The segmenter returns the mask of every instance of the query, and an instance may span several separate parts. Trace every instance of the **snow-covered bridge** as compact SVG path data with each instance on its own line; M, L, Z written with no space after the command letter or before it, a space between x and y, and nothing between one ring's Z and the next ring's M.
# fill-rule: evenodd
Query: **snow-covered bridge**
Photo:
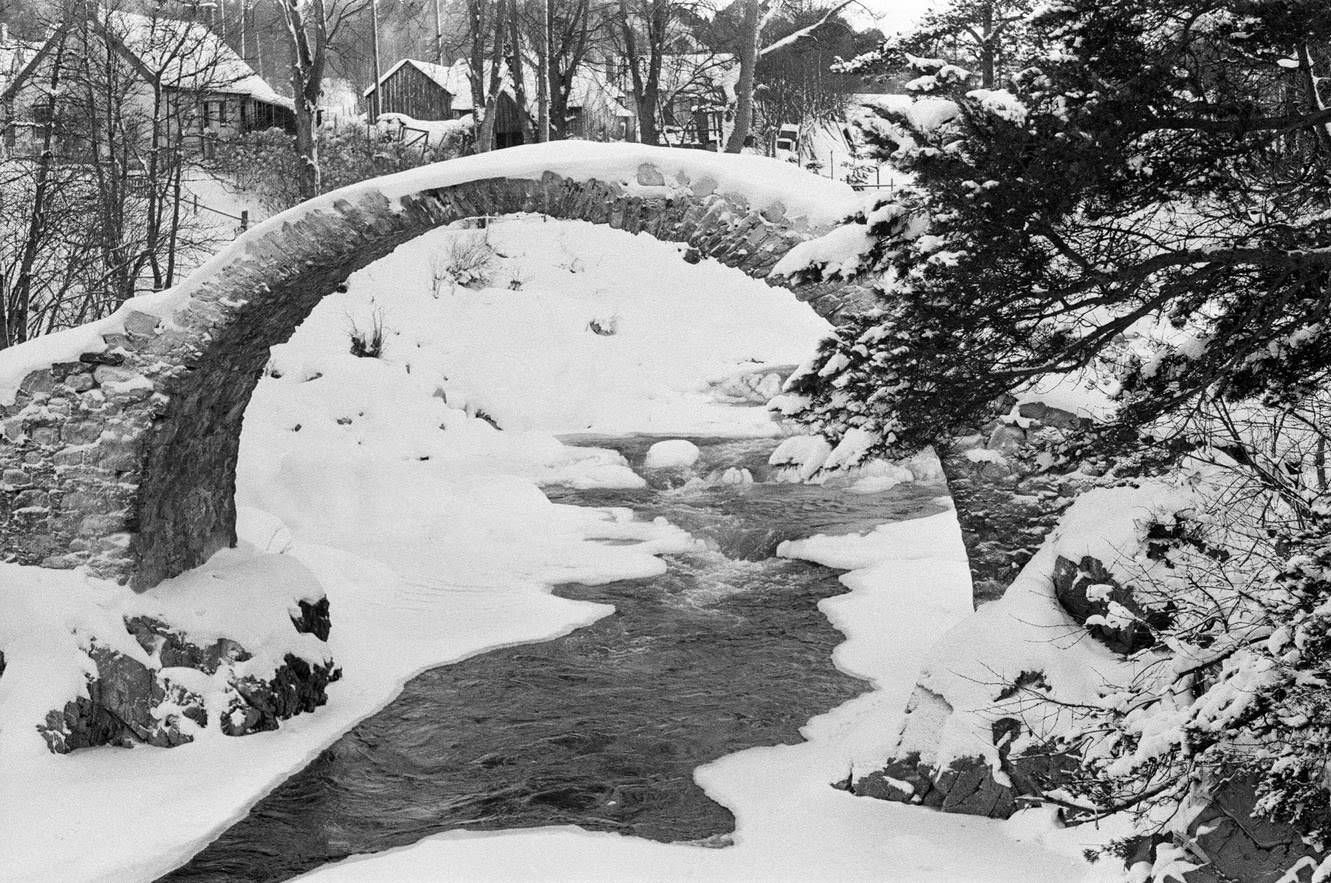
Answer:
M534 212L562 219L578 219L685 244L713 259L775 284L774 267L795 245L824 236L859 209L862 200L849 188L772 160L637 146L559 142L455 160L372 181L309 201L252 229L172 290L134 299L112 317L0 352L0 558L58 568L80 566L142 589L194 566L235 541L235 471L243 414L273 345L286 340L320 300L358 270L429 230L469 217ZM823 282L790 286L795 295L832 320L869 305L873 297L865 287Z

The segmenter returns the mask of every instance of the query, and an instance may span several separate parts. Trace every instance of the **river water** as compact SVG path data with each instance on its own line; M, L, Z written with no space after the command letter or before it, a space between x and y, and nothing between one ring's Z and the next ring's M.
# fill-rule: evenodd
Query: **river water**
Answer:
M819 600L844 592L834 570L774 556L779 542L820 532L846 533L939 511L940 486L907 484L875 494L770 482L765 463L777 440L695 438L703 456L688 470L644 470L642 465L651 437L584 437L565 441L616 448L650 483L637 490L546 489L552 500L575 505L632 507L641 518L664 517L705 541L696 553L668 556L665 575L598 586L564 585L555 590L563 597L613 604L617 612L563 638L494 651L416 676L393 703L355 727L165 881L280 881L349 855L387 850L451 829L495 829L567 824L660 840L724 847L734 826L731 812L708 798L691 778L694 768L747 747L796 743L803 723L864 691L865 684L834 669L830 654L841 638L817 609Z

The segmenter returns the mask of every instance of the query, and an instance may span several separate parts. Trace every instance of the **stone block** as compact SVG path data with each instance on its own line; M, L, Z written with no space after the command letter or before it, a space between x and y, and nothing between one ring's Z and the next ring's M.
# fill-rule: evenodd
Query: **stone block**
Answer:
M54 389L55 381L52 370L48 369L38 369L25 376L19 387L20 392L30 395L48 394Z
M636 176L638 184L644 186L665 186L665 180L663 175L659 168L652 164L648 163L644 163L639 165Z
M94 387L94 381L92 377L85 373L71 374L65 381L65 385L71 390L75 392L83 392Z

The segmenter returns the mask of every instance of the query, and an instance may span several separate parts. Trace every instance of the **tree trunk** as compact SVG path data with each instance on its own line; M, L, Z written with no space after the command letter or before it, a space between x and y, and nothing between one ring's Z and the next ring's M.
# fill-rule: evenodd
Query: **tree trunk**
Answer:
M754 99L754 78L758 52L759 30L759 0L744 0L744 5L739 51L740 66L736 94L736 103L734 125L724 149L728 153L741 153L752 126Z
M983 40L981 48L981 71L982 87L986 89L993 89L995 82L995 68L997 35L995 31L994 5L993 0L987 0L982 5L982 16L981 29Z
M47 105L49 121L43 136L43 149L38 161L32 208L15 279L15 286L5 318L4 338L0 340L0 348L23 342L28 338L27 325L31 306L32 272L46 229L46 212L51 169L53 164L53 144L61 71L66 38L61 34L54 58Z
M538 111L537 122L537 141L546 142L550 140L550 102L551 66L549 62L551 51L551 22L549 0L541 0L541 25L539 38L537 42Z
M297 97L295 102L296 116L296 151L301 160L299 167L299 191L302 199L309 199L320 194L322 187L321 174L316 125L316 109L305 97L304 85L293 69L293 89Z
M662 61L665 21L669 13L667 0L652 0L648 9L646 74L642 69L642 57L638 50L637 35L634 28L634 22L628 8L628 0L619 0L620 23L626 56L626 63L629 67L633 86L634 100L638 115L639 138L642 143L650 145L659 145L659 131L656 118L659 99L659 83Z
M486 11L485 0L468 0L468 18L471 35L471 43L469 49L469 83L471 90L475 148L479 153L488 149L488 141L484 134L486 103L485 81Z
M290 78L294 99L296 127L296 151L301 161L298 184L299 192L305 200L321 193L322 185L317 133L317 108L322 86L322 78L327 55L328 33L327 11L323 0L283 0L280 9L287 34L290 53Z
M507 55L509 68L513 83L514 96L520 112L524 144L536 141L536 132L532 125L527 110L528 104L526 97L523 62L519 29L518 9L516 0L507 0L509 46Z

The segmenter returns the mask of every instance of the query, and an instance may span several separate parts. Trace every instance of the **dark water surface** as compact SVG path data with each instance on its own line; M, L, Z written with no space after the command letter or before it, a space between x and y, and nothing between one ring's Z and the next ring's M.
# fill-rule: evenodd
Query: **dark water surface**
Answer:
M251 881L283 880L348 855L387 850L454 828L491 829L567 824L661 840L723 845L734 824L730 811L708 799L691 778L695 767L747 747L799 742L798 729L810 718L861 693L865 684L834 669L830 654L842 638L815 607L820 600L843 592L834 570L772 556L780 540L820 532L844 533L938 511L939 486L906 486L872 495L764 482L766 459L776 441L697 439L704 455L692 470L645 473L653 487L626 491L546 489L551 499L572 504L632 506L642 517L663 516L707 541L708 549L667 558L667 574L597 586L565 585L556 590L563 597L614 604L616 613L560 639L495 651L421 674L384 710L364 721L256 805L248 815L166 880ZM639 469L651 437L574 439L618 449ZM758 484L717 484L729 468L750 470Z

